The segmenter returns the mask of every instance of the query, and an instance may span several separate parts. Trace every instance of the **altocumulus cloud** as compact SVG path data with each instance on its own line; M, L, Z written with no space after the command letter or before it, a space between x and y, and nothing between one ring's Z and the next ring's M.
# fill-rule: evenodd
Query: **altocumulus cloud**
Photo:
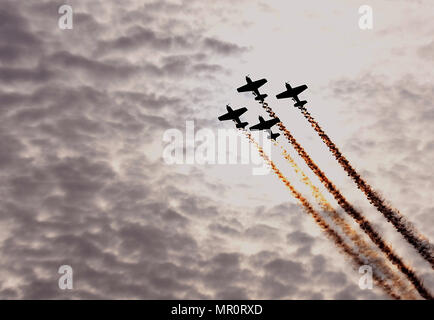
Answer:
M181 5L160 1L141 4L136 1L90 1L69 1L74 9L74 30L63 31L57 28L59 1L3 1L0 11L0 100L0 166L2 173L0 192L0 298L66 299L109 298L127 299L222 298L342 298L383 297L380 292L361 293L347 278L348 269L338 267L325 256L344 260L336 254L314 251L313 246L332 253L332 245L298 229L313 224L297 217L304 214L297 206L287 203L267 208L228 208L211 195L214 190L223 196L228 192L226 184L208 179L202 167L181 173L152 158L143 148L161 140L161 133L168 128L183 126L182 120L199 112L198 105L215 101L224 77L232 72L221 59L237 60L250 49L211 34L204 18L207 14L215 21L234 10L229 2L211 6L200 1L185 1ZM72 265L74 272L74 290L64 291L58 289L58 267L63 264ZM198 122L208 123L207 117L197 117ZM209 79L217 89L201 82ZM196 191L185 186L196 186Z

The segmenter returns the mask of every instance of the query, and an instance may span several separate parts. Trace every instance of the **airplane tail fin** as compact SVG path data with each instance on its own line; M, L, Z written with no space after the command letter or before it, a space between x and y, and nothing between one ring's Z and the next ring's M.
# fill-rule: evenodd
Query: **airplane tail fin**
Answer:
M268 139L273 140L275 140L276 142L277 137L281 136L280 135L280 133L272 133L270 129L270 135L269 133Z
M236 128L240 128L244 129L248 124L248 122L241 122L243 123L236 124Z
M261 94L257 96L256 95L255 100L263 102L262 101L269 95L265 94Z
M306 100L302 100L304 101L299 101L294 104L294 106L300 108L304 106L307 102Z
M272 133L272 132L268 135L268 139L276 141L277 137L280 136L280 133Z

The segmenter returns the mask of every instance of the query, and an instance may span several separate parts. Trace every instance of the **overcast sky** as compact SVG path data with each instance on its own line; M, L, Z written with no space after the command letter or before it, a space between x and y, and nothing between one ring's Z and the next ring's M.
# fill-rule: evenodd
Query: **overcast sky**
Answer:
M335 182L345 196L372 221L384 237L434 292L433 271L370 204L338 165L302 115L286 101L274 99L288 81L293 85L307 84L309 88L302 96L316 119L361 175L426 236L434 242L434 177L433 74L434 54L432 1L274 1L182 1L96 0L48 1L2 0L0 7L0 237L0 298L55 299L223 299L388 299L381 289L361 290L358 285L360 274L298 205L275 175L252 175L255 164L233 165L169 165L162 159L164 131L177 128L185 135L186 121L194 121L196 131L205 127L213 130L233 128L233 123L217 121L227 104L250 109L242 118L253 124L259 115L267 116L250 94L238 94L235 89L244 83L244 76L269 79L260 91L269 94L269 104L325 173ZM74 272L74 290L59 290L57 272L60 265L70 265ZM66 3L74 8L72 31L58 28L58 8ZM373 30L360 30L358 8L364 4L372 5L374 21ZM317 185L321 185L282 137L278 139ZM289 178L296 177L274 149L272 157ZM298 181L290 179L310 201L309 193ZM327 195L334 207L339 206Z

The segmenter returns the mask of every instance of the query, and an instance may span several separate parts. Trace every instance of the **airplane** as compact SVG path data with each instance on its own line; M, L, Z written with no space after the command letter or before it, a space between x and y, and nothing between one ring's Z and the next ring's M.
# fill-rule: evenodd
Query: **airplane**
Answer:
M246 76L246 80L247 84L237 88L237 91L240 92L252 91L255 96L255 100L260 101L258 102L263 102L264 100L268 95L266 94L260 94L259 90L258 89L266 83L268 82L265 78L258 80L254 81L253 82L249 76Z
M287 90L277 95L276 96L277 99L292 98L296 103L293 105L300 108L304 106L307 102L306 100L300 101L298 97L298 95L308 88L307 85L303 85L296 87L292 88L289 83L285 83L286 89Z
M270 128L269 133L268 139L276 141L277 137L280 136L280 133L273 133L271 129Z
M249 122L241 122L239 117L247 111L247 108L244 107L239 109L234 110L228 105L226 106L228 113L218 117L219 121L232 120L237 123L236 126L238 128L242 128L244 129L248 123Z
M250 126L250 130L267 130L269 129L276 124L280 122L280 119L278 118L273 118L269 120L265 121L262 116L258 116L260 123L255 125L251 127Z

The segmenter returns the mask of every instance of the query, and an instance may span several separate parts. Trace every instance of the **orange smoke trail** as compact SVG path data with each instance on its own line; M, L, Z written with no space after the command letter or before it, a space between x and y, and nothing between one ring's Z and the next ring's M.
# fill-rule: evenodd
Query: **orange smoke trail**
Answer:
M301 108L302 113L321 138L339 163L353 180L361 191L365 194L370 203L376 207L390 223L392 223L396 230L401 233L406 240L418 251L423 258L431 264L432 268L434 268L434 246L430 244L427 238L419 234L418 232L410 222L405 219L398 210L394 209L385 203L377 193L373 190L371 186L364 181L351 165L347 159L342 154L337 147L325 133L319 125L306 109L307 108Z
M361 254L365 256L369 260L368 264L373 265L382 273L387 277L392 280L396 287L402 290L405 299L416 299L416 298L411 291L402 281L400 277L396 274L374 250L372 250L368 243L340 216L321 192L318 187L315 186L285 149L281 145L280 147L284 157L299 176L301 181L311 190L312 194L324 211L328 212L334 223L341 228L346 235L356 246ZM278 142L274 142L275 147L279 146Z
M286 128L281 121L277 125L284 134L287 139L298 153L304 160L309 167L318 177L327 189L334 197L340 206L358 223L360 227L388 258L400 271L406 275L408 279L413 285L422 297L426 299L434 299L434 298L424 286L413 270L405 264L400 257L395 254L390 246L386 244L379 234L375 230L371 224L350 204L337 188L326 176L313 161L304 149ZM275 114L265 101L262 105L269 115L273 118L277 118L276 114Z
M278 177L286 186L294 197L298 200L308 214L312 216L317 224L326 232L327 236L331 238L334 241L335 245L352 258L357 266L360 266L365 264L356 252L354 252L350 246L348 246L341 236L334 230L327 223L321 216L310 204L307 199L302 196L291 184L274 163L265 153L256 141L252 138L251 134L244 130L242 130L246 136L256 147L260 155L267 163ZM399 295L393 292L392 288L379 276L374 271L373 278L376 282L387 294L396 299L402 299Z

